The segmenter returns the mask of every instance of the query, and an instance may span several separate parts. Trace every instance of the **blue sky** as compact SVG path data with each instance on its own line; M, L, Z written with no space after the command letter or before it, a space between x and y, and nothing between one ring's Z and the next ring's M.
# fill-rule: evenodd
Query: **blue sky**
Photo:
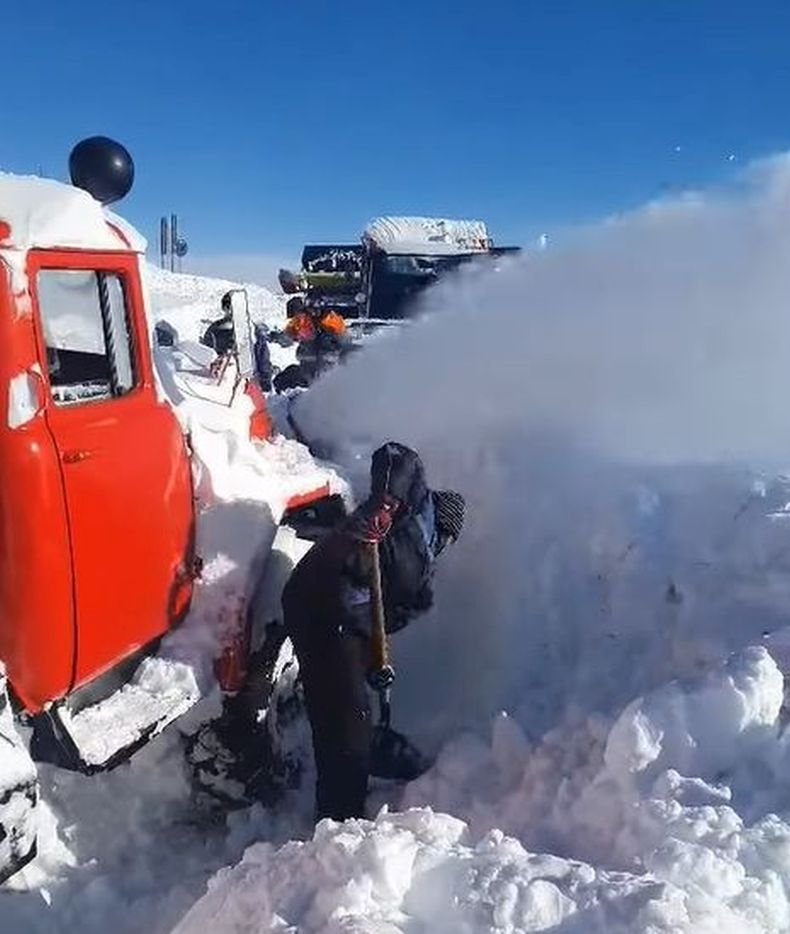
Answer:
M367 219L379 213L422 213L487 219L497 242L524 242L545 230L627 208L672 187L714 182L731 170L730 153L740 162L790 146L790 4L783 2L722 3L705 0L421 0L321 2L317 0L147 0L115 5L102 0L37 0L36 4L13 3L3 10L3 86L0 95L0 168L63 177L69 148L80 137L98 132L117 137L131 149L137 163L137 187L120 210L152 238L161 212L178 211L194 256L294 256L305 241L355 240Z

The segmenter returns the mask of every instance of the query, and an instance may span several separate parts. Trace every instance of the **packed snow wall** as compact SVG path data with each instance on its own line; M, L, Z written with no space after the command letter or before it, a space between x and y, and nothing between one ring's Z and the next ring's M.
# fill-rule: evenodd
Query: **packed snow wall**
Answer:
M726 189L655 203L592 228L570 232L555 249L513 261L496 272L462 273L426 294L424 321L377 343L320 382L295 408L305 434L320 439L364 481L367 451L387 437L412 443L423 453L433 485L458 488L469 500L468 530L440 569L436 612L394 640L400 673L395 698L398 721L426 740L445 738L455 726L486 718L501 706L514 711L531 736L577 713L615 711L634 697L675 676L689 676L787 622L790 605L790 495L780 471L790 463L790 434L786 401L790 396L790 159L783 157L753 166Z

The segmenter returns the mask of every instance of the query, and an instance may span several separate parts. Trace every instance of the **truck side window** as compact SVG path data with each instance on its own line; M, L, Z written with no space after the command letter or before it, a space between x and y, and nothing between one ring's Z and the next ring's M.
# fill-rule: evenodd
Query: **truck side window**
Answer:
M113 398L129 392L135 385L134 364L124 289L121 278L116 274L90 270L44 270L39 271L37 279L38 302L46 348L46 360L53 401L58 405L70 405Z

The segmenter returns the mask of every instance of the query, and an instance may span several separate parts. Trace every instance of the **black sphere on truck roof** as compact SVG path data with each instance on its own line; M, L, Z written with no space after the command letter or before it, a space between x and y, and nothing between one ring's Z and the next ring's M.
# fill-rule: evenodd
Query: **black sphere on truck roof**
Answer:
M74 146L69 157L69 173L73 185L86 191L104 205L109 205L122 199L131 190L134 179L134 162L128 150L119 142L103 136L94 136L81 141Z

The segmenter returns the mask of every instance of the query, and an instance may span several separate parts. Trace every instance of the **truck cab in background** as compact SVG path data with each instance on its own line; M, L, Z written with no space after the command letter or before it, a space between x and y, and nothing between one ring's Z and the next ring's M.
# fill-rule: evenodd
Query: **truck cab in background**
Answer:
M417 310L417 302L424 290L460 268L474 262L493 261L518 254L520 247L495 247L484 222L418 217L382 217L371 221L365 229L359 244L309 245L303 249L300 272L280 271L280 284L288 294L302 293L307 307L330 308L346 318L350 332L359 340L379 328L401 323L414 316Z

